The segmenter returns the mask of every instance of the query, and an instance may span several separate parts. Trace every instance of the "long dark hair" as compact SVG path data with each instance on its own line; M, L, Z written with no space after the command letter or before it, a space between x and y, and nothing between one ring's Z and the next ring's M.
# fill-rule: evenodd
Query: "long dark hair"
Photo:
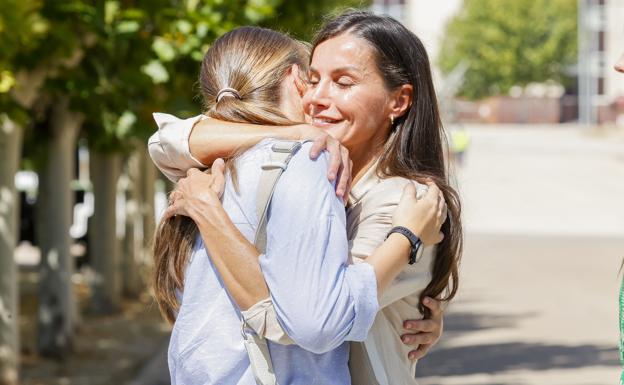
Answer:
M448 301L454 297L458 288L458 268L462 252L463 238L461 220L461 207L458 194L449 184L447 167L444 156L447 143L441 120L427 52L419 38L399 22L390 17L377 15L368 12L351 10L346 12L327 22L317 34L313 42L312 56L316 47L325 41L343 34L349 34L366 41L374 51L377 68L383 79L388 90L394 90L405 84L413 85L413 99L409 110L402 116L395 120L391 129L394 134L389 137L379 162L377 172L382 177L398 176L424 182L427 177L437 184L442 191L447 202L449 215L441 230L445 236L443 241L438 245L432 273L432 280L421 294L421 310L426 316L429 310L422 305L422 299L426 296Z

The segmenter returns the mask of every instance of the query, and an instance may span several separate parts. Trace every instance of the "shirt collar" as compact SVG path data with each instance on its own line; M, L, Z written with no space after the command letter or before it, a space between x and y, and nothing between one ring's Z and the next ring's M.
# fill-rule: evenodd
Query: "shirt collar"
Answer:
M371 164L365 173L351 188L349 195L349 205L353 205L358 203L374 186L378 184L380 179L377 173L377 169L379 160L377 160Z

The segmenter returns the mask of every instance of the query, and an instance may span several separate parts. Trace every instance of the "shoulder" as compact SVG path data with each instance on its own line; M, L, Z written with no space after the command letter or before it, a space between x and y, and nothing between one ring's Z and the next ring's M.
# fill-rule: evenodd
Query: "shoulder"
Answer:
M289 173L291 177L312 180L317 180L321 179L325 184L329 184L327 177L327 170L329 166L329 155L324 151L315 159L311 159L309 155L313 142L304 142L298 150L292 157L286 170L286 173Z
M389 178L379 179L378 183L364 196L363 200L371 202L377 202L380 204L398 204L400 200L403 190L408 183L413 183L419 191L426 188L426 186L413 180L402 177L387 177Z
M326 153L322 153L317 159L311 159L309 155L312 143L308 142L302 145L290 160L286 169L280 179L276 188L275 194L283 196L287 195L289 199L294 199L300 202L307 201L314 201L318 203L339 200L335 195L333 183L328 180L327 175L327 171L329 164L329 159Z

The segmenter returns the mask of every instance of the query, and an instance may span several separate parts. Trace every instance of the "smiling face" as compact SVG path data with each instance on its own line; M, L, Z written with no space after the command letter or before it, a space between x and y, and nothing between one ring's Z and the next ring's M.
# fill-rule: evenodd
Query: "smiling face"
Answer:
M309 86L303 100L305 111L310 117L313 125L322 129L341 142L352 152L363 148L376 149L385 142L390 132L390 115L399 116L397 109L397 93L387 89L377 67L374 52L368 42L349 33L345 33L322 42L314 49L309 74Z

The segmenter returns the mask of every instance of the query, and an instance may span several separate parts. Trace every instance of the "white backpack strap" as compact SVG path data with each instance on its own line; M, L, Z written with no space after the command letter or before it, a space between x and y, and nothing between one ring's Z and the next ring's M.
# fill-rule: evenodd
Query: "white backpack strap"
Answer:
M281 140L276 142L271 146L270 162L262 165L262 171L259 184L256 201L258 224L254 242L257 249L263 254L266 250L267 235L266 230L268 208L278 180L287 167L289 162L301 146L303 142ZM259 336L249 327L243 317L242 332L245 346L257 385L277 385L277 382L267 344L267 340Z
M268 210L274 190L278 180L287 167L289 162L302 145L302 142L294 141L281 140L275 142L271 148L271 161L262 165L262 172L260 179L256 200L256 205L258 221L258 225L255 237L254 243L257 249L263 254L266 250L266 227Z

